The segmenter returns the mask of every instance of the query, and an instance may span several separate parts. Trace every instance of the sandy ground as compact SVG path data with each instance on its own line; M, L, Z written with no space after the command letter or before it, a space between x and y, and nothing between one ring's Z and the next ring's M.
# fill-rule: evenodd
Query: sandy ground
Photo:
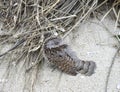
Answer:
M115 33L120 30L114 31L114 21L113 21L108 18L104 20L104 23L109 30L110 32L109 32L104 27L97 24L99 22L95 19L93 19L86 22L88 23L79 24L76 30L75 30L66 38L66 42L69 43L72 48L77 54L77 56L81 59L88 60L92 60L96 62L97 66L96 71L95 69L95 74L89 77L84 76L80 74L79 74L76 76L72 76L62 73L57 70L52 71L53 69L46 63L44 63L38 75L38 80L37 80L34 88L34 92L105 92L105 88L106 80L109 68L115 53L116 53L117 49L115 47L118 43L118 42L110 33L111 32L113 33ZM21 69L19 69L17 73L14 73L17 70L13 69L15 68L11 69L10 75L12 76L14 74L14 77L11 77L10 80L8 81L6 80L2 77L6 69L7 62L7 61L11 59L4 59L4 61L0 58L0 62L1 61L6 62L5 64L3 63L0 67L0 72L1 70L0 77L0 85L3 83L1 82L6 82L6 85L3 89L1 86L1 91L0 92L22 92L22 90L24 86L24 81L23 70ZM120 84L120 56L118 55L115 60L114 63L110 77L108 84L108 92L120 92L120 89L117 89L118 84ZM2 46L0 51L2 52L8 48L8 46L6 46L3 48ZM29 92L26 87L24 92ZM27 87L30 88L30 86Z

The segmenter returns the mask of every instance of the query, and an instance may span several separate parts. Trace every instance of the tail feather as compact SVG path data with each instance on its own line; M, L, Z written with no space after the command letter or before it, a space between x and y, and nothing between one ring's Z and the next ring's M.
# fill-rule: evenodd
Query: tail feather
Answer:
M78 72L87 76L91 76L93 73L94 75L94 73L96 66L95 62L91 61L80 61L79 66L76 68L78 68Z
M88 71L85 75L88 76L92 75L93 74L94 74L96 67L96 66L95 62L89 61L90 63Z

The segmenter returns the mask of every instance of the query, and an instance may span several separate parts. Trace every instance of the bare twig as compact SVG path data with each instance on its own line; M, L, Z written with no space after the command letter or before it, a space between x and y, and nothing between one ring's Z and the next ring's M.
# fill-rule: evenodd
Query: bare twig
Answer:
M120 47L119 47L116 52L112 60L109 68L108 71L105 84L105 92L108 92L107 89L110 76L112 69L113 66L115 61L116 57L120 50Z

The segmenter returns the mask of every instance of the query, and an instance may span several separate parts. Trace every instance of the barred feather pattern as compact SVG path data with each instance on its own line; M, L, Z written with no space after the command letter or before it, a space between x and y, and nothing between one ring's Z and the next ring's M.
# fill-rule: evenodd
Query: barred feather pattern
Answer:
M54 65L60 70L61 70L61 71L74 76L78 74L79 73L83 74L87 76L89 76L93 74L96 67L96 66L95 62L91 61L86 61L80 60L68 45L62 41L63 40L57 37L54 37L49 39L44 43L44 52L45 56L48 60L48 61Z

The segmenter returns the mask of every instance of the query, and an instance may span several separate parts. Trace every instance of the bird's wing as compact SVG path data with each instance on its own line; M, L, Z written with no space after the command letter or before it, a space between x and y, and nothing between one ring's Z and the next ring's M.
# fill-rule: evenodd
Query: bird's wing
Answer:
M65 49L64 46L60 46L60 47L50 49L53 50L50 52L54 52L54 56L53 54L51 57L53 56L53 58L51 58L51 60L53 63L54 64L61 70L64 72L65 72L72 75L76 75L77 74L75 68L76 70L75 65L75 63L71 57L68 53L68 52L65 51L66 47Z

